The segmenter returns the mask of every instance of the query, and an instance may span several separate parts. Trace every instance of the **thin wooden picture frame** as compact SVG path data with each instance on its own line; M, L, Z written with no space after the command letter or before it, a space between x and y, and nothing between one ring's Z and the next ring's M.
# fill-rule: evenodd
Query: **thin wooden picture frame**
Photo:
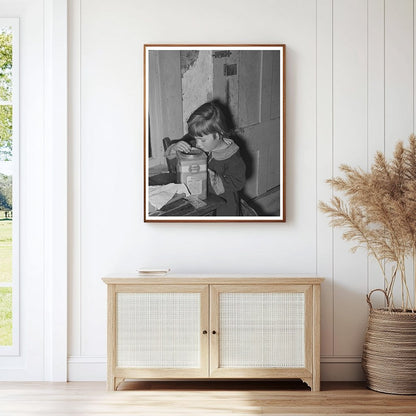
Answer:
M143 48L144 76L144 137L143 141L144 169L144 222L285 222L286 179L285 174L285 44L214 44L210 45L182 44L145 44Z

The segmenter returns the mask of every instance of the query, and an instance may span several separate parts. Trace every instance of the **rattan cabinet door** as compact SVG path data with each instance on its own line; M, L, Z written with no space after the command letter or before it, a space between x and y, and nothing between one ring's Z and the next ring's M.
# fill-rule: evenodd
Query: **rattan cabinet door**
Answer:
M208 373L207 357L208 353L208 286L186 285L179 286L167 285L145 285L141 286L123 286L116 292L115 353L114 361L116 377L148 378L169 377L207 377Z
M211 305L210 344L211 348L210 373L211 377L224 377L283 378L287 377L306 378L311 377L311 349L312 335L311 330L312 320L312 287L305 285L243 285L212 285L210 299Z

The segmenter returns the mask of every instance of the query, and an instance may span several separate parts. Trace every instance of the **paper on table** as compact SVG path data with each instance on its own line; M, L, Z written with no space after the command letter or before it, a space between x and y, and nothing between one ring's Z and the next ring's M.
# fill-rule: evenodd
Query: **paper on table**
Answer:
M163 185L149 186L149 200L150 204L158 210L171 200L174 195L178 193L179 194L184 194L189 197L190 193L187 188L184 184L179 184L171 183L169 184Z

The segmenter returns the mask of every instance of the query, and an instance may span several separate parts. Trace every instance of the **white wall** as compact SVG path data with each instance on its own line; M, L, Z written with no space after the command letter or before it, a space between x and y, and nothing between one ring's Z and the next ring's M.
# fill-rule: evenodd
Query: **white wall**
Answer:
M318 199L327 200L331 194L324 181L334 173L341 162L366 168L376 149L391 151L396 139L406 139L414 129L414 0L269 0L230 2L210 0L209 4L192 0L160 1L112 0L71 0L69 4L70 53L69 114L69 200L69 265L69 378L73 380L105 379L106 331L106 288L100 278L110 273L133 272L138 266L168 266L177 273L312 273L326 278L322 291L322 379L358 379L362 377L359 363L367 313L365 292L381 281L373 263L368 263L365 254L351 254L337 231L333 233L326 219L316 210ZM287 223L174 224L143 223L143 43L283 43L287 45L286 78L286 146Z

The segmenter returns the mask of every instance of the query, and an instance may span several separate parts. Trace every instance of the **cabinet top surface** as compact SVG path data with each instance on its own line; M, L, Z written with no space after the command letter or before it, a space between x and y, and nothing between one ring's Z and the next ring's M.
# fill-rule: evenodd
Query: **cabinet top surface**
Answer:
M284 274L182 274L168 273L165 275L141 275L137 274L121 274L105 276L102 280L107 284L292 284L321 284L325 279L314 275L292 274L294 275Z

